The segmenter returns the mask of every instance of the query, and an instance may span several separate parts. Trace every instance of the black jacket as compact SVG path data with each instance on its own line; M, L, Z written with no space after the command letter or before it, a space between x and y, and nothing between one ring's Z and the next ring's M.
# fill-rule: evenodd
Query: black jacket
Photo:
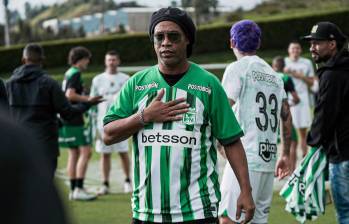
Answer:
M8 110L8 99L7 94L3 80L0 79L0 107L2 110L7 112Z
M55 158L59 155L58 144L58 122L57 113L59 113L62 118L69 120L90 108L88 104L79 104L72 106L67 100L58 83L46 74L39 65L23 65L15 70L13 74L6 84L8 98L10 109L10 113L15 121L29 129L36 135L38 139L45 146L47 154L50 158Z
M0 185L0 192L7 192L1 195L1 203L0 207L1 213L1 223L22 224L64 224L68 223L62 202L59 197L58 192L51 178L49 171L49 165L43 155L43 151L39 144L35 141L30 133L15 125L8 118L7 112L3 113L0 108L0 140L1 144L0 151L0 168L3 180Z
M316 97L316 102L314 114L314 119L307 140L308 144L312 146L318 146L323 145L327 152L330 162L335 163L349 160L349 52L346 50L338 53L332 58L322 67L317 72L319 79L319 91Z

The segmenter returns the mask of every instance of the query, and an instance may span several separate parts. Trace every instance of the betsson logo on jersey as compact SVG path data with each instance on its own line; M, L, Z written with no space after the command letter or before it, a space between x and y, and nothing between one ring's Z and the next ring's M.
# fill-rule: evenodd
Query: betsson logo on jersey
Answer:
M155 82L148 84L139 86L137 85L136 84L135 90L141 91L154 88L158 88L159 84Z
M210 96L211 92L211 89L212 88L203 86L192 84L188 84L188 89L196 90L208 93Z
M186 147L191 148L196 147L199 143L199 139L200 139L198 135L196 137L193 132L189 131L169 130L143 130L145 131L139 133L138 136L138 144L141 146L165 146L182 147Z

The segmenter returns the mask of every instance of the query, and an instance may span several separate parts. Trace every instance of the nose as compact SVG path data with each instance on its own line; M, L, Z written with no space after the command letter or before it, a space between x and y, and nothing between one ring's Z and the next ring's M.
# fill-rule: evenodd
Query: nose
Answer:
M310 43L310 46L309 51L312 52L315 50L315 47L313 43Z
M164 46L169 45L172 43L169 39L167 33L166 35L165 33L164 38L162 42L163 47Z

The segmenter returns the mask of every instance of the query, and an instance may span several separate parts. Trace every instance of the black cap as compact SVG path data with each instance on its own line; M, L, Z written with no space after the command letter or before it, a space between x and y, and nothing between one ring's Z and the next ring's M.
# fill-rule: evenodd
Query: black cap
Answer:
M163 21L171 21L175 23L180 26L181 30L182 29L189 41L189 43L187 47L187 57L190 57L195 39L196 28L190 16L184 11L178 8L169 7L167 8L162 8L152 14L150 22L149 31L149 35L152 41L153 37L155 26L159 23Z
M305 36L300 39L307 40L334 40L342 42L344 42L347 38L338 27L334 24L330 22L320 22L318 23L312 27L310 35Z

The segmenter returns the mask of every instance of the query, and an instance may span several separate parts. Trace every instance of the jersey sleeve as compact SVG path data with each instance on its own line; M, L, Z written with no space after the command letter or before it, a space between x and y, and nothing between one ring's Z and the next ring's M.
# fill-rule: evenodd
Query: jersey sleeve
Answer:
M236 102L240 94L241 88L241 82L240 78L239 73L237 70L236 66L233 65L235 64L230 64L225 70L224 74L223 75L222 84L225 91L229 99L231 99L235 101Z
M238 123L229 103L227 96L224 90L220 84L217 80L211 95L211 108L210 114L212 126L212 130L213 134L223 146L228 145L234 142L243 136L243 131Z
M295 87L293 81L291 77L289 77L285 83L285 90L288 92L293 92L295 91Z
M133 83L131 79L129 79L122 88L116 97L113 103L108 110L106 115L103 120L103 124L105 125L113 121L129 117L133 114L133 98L134 92Z
M70 77L66 79L66 90L69 89L78 89L81 84L81 74L82 73L78 72L74 74Z

